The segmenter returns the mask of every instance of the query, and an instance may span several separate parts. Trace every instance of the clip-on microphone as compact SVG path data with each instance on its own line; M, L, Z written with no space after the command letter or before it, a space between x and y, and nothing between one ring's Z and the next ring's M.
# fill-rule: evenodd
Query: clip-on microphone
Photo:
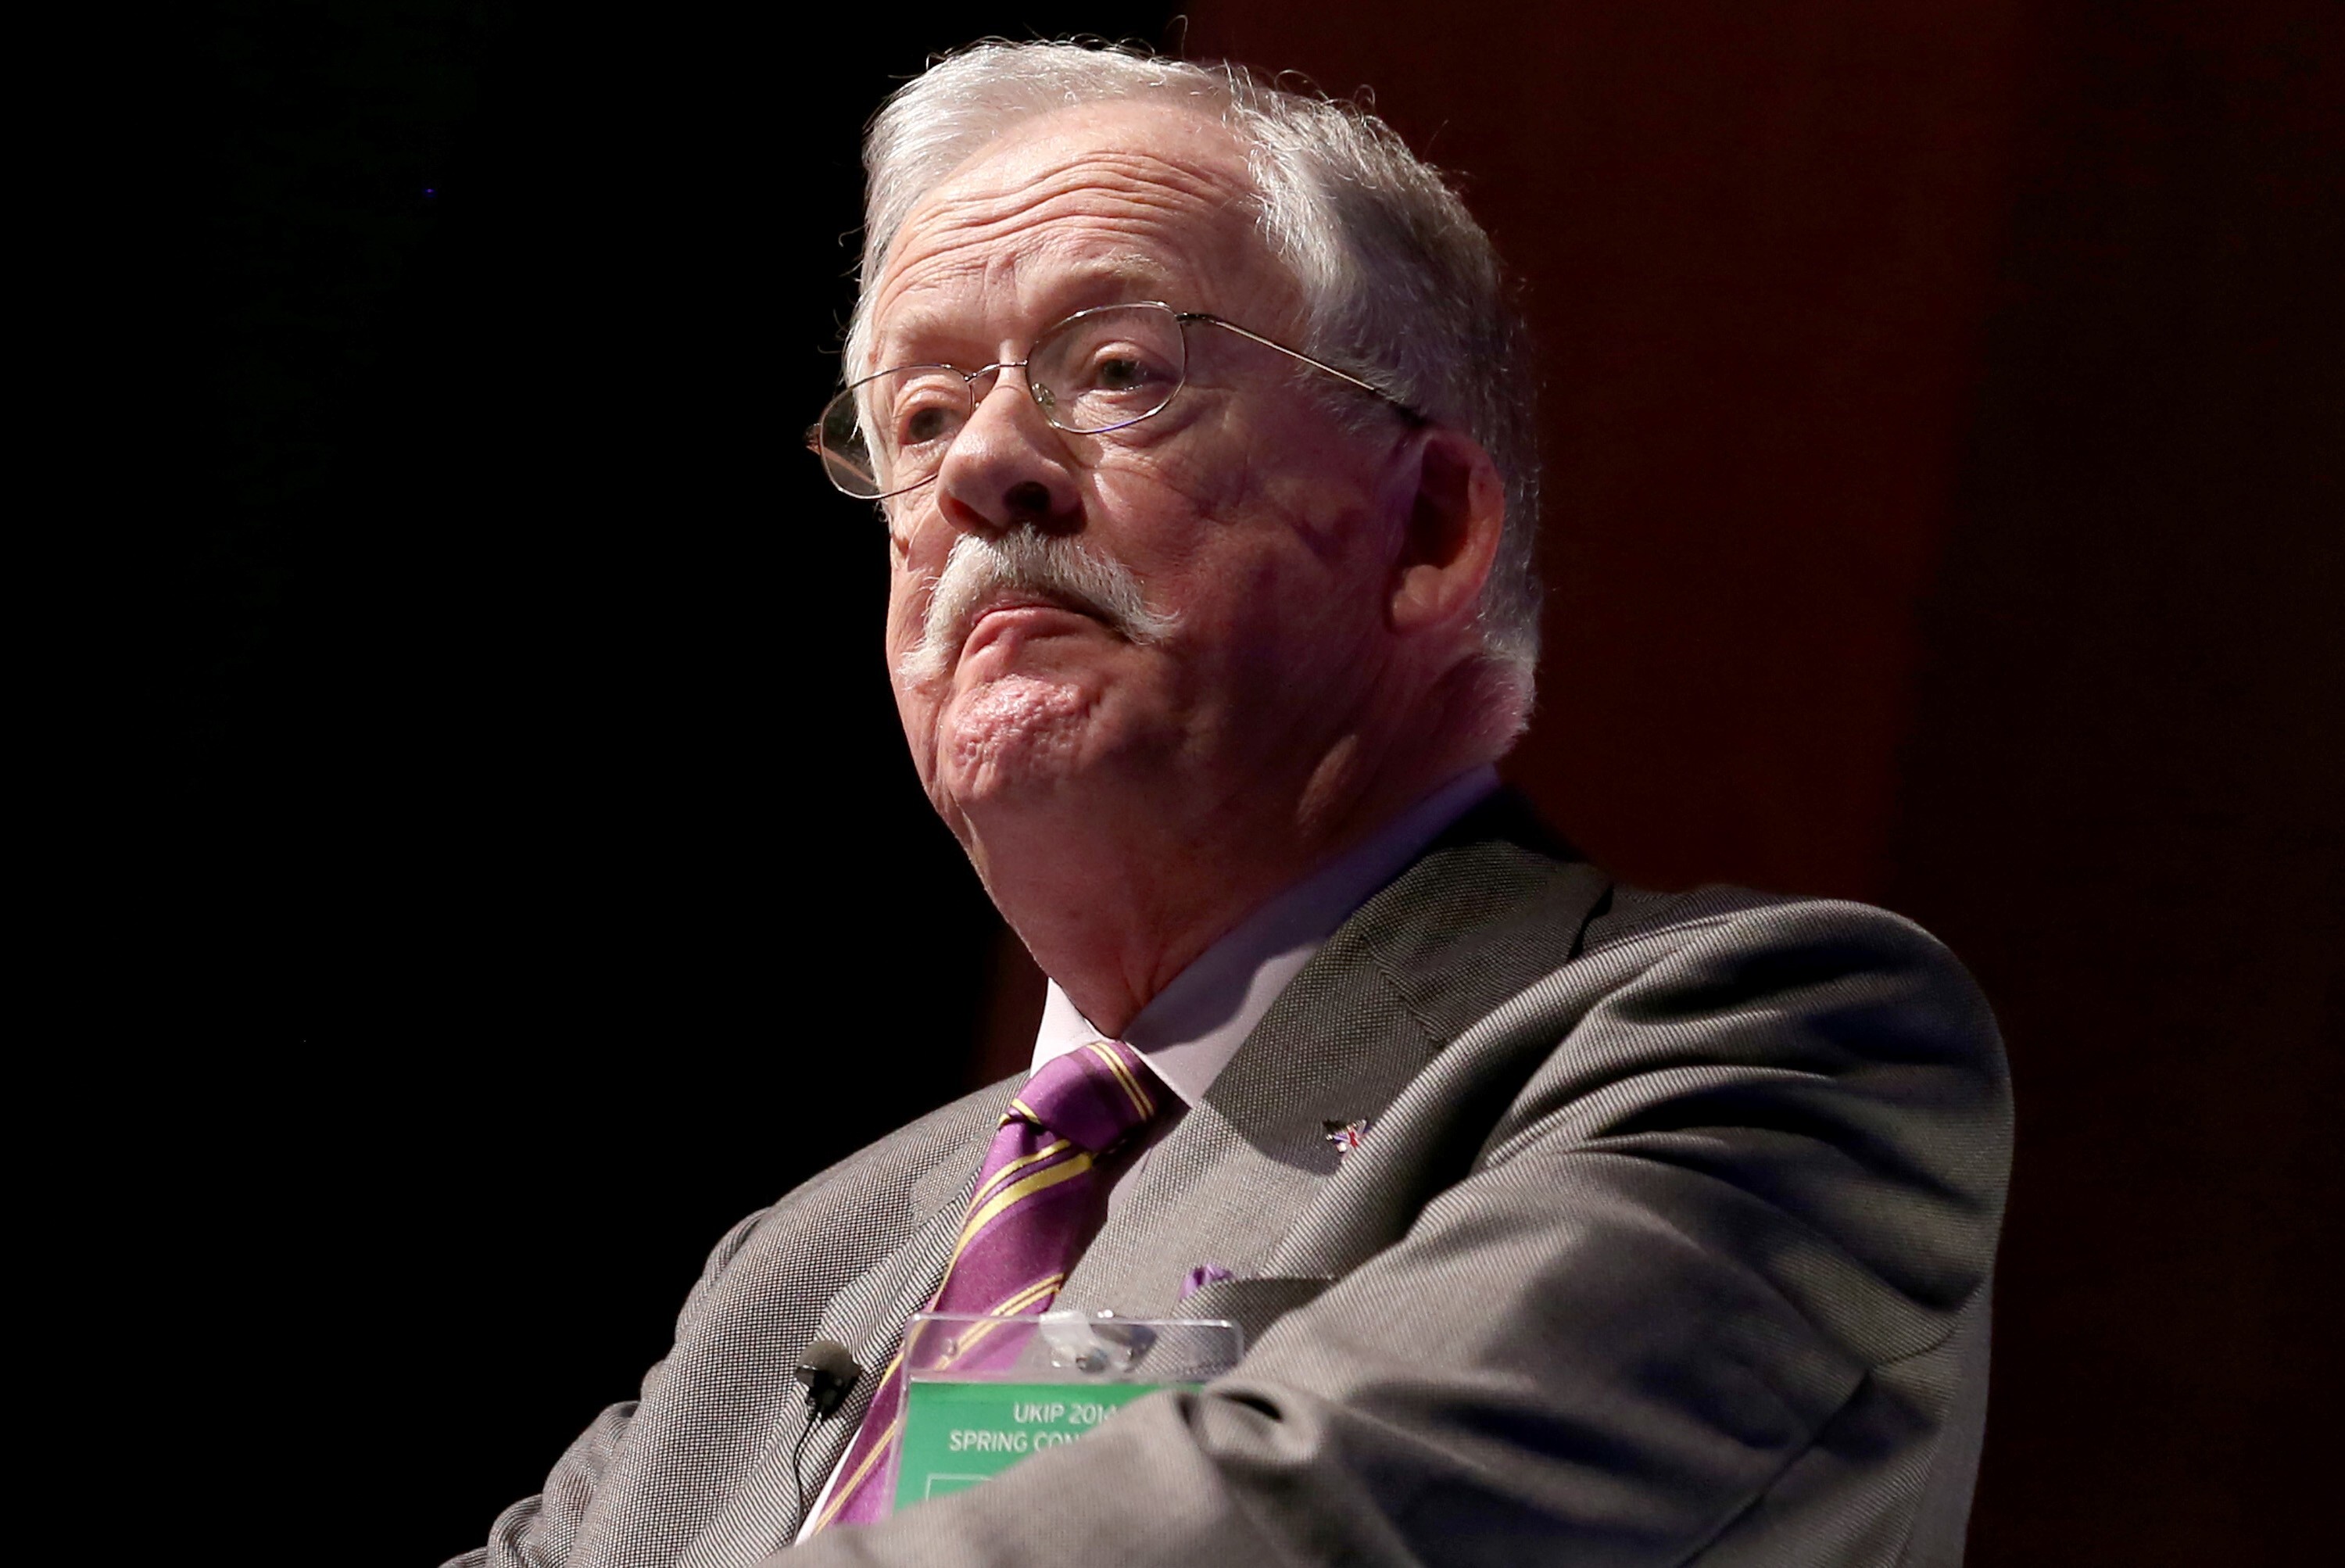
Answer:
M808 1506L801 1467L804 1449L817 1420L834 1413L859 1381L864 1370L846 1347L826 1339L809 1342L793 1373L805 1389L806 1419L793 1453L792 1469L797 1492L799 1518L803 1526Z

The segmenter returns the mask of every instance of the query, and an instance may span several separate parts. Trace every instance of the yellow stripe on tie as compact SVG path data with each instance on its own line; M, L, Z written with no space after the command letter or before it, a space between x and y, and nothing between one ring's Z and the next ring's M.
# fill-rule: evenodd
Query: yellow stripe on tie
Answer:
M969 1204L974 1205L1018 1172L1039 1162L1049 1158L1071 1146L1067 1139L1060 1139L1040 1150L1008 1162L983 1185L971 1194Z
M1061 1163L1033 1173L1000 1191L972 1212L955 1245L955 1257L998 1215L1020 1200L1089 1171L1093 1162L1089 1151L1079 1151Z
M961 1267L961 1251L959 1245L954 1245L952 1257L945 1265L945 1276L936 1287L936 1295L929 1298L928 1312L936 1311L936 1302L945 1299L945 1291L952 1288L952 1269ZM1040 1285L1032 1285L1010 1297L1010 1301L1018 1301L1018 1296L1026 1296L1046 1285L1052 1291L1067 1282L1067 1275L1051 1275ZM984 1308L986 1313L995 1318L1019 1309L1009 1306Z
M1006 1178L1014 1176L1020 1169L1030 1167L1073 1146L1069 1140L1061 1139L1043 1149L1010 1162L982 1186L971 1195L969 1202L973 1208L987 1201L986 1195L998 1189ZM940 1299L952 1282L953 1273L972 1235L971 1220L965 1218L964 1228L956 1241L944 1275L931 1301ZM1090 1156L1084 1156L1086 1166Z
M959 1332L953 1341L955 1349L952 1357L940 1364L940 1368L948 1368L963 1360L999 1326L999 1319L1013 1317L1054 1297L1065 1279L1064 1273L1054 1273L1021 1289L1004 1300L986 1309L982 1320Z
M1153 1115L1152 1099L1139 1084L1132 1071L1116 1052L1103 1041L1093 1041L1089 1047L1110 1069L1120 1084L1123 1087L1141 1120L1144 1122Z
M987 1316L996 1318L1015 1316L1047 1297L1055 1295L1066 1278L1063 1273L1052 1273L988 1309Z

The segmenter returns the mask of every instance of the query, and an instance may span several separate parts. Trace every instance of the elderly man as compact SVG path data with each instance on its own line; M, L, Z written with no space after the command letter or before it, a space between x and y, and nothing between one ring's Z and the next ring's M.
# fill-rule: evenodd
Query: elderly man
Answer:
M608 1411L464 1563L746 1568L779 1550L817 1563L1923 1563L1957 1561L1983 1417L1988 1279L2007 1158L2007 1091L1990 1016L1956 964L1912 925L1869 908L1713 891L1668 898L1616 886L1539 831L1491 771L1528 716L1537 636L1528 370L1487 241L1447 188L1373 117L1225 72L1062 45L982 46L941 63L891 100L870 130L868 252L843 390L815 438L835 483L879 504L893 570L887 645L913 764L996 902L1051 981L1031 1076L968 1096L809 1182L723 1241L639 1401ZM1143 1398L1102 1429L966 1492L888 1515L908 1318L926 1308L1032 1313L1049 1306L1236 1320L1251 1348L1227 1376ZM791 1370L822 1339L869 1368L834 1413L809 1420Z

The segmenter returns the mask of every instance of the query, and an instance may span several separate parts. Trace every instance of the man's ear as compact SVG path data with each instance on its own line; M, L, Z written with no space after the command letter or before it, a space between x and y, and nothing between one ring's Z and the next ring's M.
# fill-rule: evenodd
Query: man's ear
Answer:
M1506 514L1505 487L1493 462L1480 444L1460 430L1430 423L1414 433L1400 478L1406 512L1389 592L1389 617L1394 629L1406 634L1472 618L1497 552ZM1409 463L1414 467L1414 487L1407 487Z

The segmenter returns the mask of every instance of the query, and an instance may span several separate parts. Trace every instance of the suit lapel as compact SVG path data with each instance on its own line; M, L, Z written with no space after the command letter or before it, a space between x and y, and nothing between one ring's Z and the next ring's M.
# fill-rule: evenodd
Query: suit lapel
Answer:
M1609 883L1548 837L1516 799L1503 795L1467 816L1403 874L1355 912L1284 991L1204 1098L1162 1142L1068 1283L1062 1304L1146 1314L1172 1313L1192 1266L1214 1263L1245 1278L1277 1268L1284 1242L1349 1156L1329 1139L1330 1126L1366 1121L1365 1149L1386 1106L1463 1029L1574 955L1579 934ZM1309 1285L1271 1289L1279 1301L1308 1296Z
M777 1238L768 1255L752 1261L757 1272L794 1290L818 1290L822 1305L809 1334L754 1343L755 1324L748 1326L738 1355L757 1365L792 1367L809 1341L827 1338L849 1348L865 1371L841 1408L809 1433L802 1463L809 1498L817 1494L855 1433L908 1323L939 1285L974 1178L1016 1082L995 1085L941 1112L943 1136L912 1170L895 1176L908 1199L885 1206L902 1217L891 1224L871 1201L871 1180L853 1181L843 1193L817 1188L778 1207L766 1223ZM720 1512L681 1555L678 1568L726 1568L761 1558L794 1536L801 1522L790 1460L804 1420L791 1385L792 1399L772 1417L761 1451ZM873 1262L843 1275L821 1252L826 1238L868 1233L877 1225L885 1251ZM887 1184L885 1146L876 1153L879 1185Z

